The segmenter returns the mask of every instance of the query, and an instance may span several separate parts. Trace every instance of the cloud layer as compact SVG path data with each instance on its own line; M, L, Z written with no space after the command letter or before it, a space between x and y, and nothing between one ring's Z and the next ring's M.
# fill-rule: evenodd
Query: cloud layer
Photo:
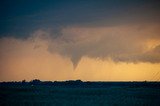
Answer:
M87 57L99 59L103 60L108 59L110 59L116 62L134 62L132 63L142 62L159 63L160 61L160 34L159 36L160 30L159 32L160 26L157 24L152 24L148 25L142 24L144 25L130 25L111 27L78 27L80 26L72 27L68 27L64 28L58 32L59 33L53 31L47 30L38 30L33 33L28 39L4 38L1 38L0 45L0 57L5 59L5 58L10 56L10 54L15 55L19 55L20 57L22 53L24 55L26 56L30 55L28 49L27 49L29 44L30 45L29 47L33 48L33 54L35 50L39 50L42 46L44 52L44 50L46 50L52 54L57 54L67 58L71 60L73 64L74 68L76 68L77 64L78 64L82 57Z
M74 67L76 67L78 63L83 56L87 56L92 58L107 59L109 58L117 62L145 62L149 62L153 63L160 62L160 55L159 51L160 41L159 30L160 26L155 24L149 26L141 25L131 25L112 27L92 27L94 28L86 27L70 27L66 28L61 31L61 36L57 38L50 41L48 50L53 53L57 53L70 58L73 63Z
M20 80L25 79L30 80L34 78L37 78L45 80L62 80L71 79L94 80L146 80L154 80L156 79L151 77L159 71L160 57L160 46L159 25L155 24L151 25L129 25L113 27L78 27L80 26L72 27L67 27L55 32L50 30L37 30L33 33L26 39L19 39L11 37L5 37L0 39L0 81L16 80Z

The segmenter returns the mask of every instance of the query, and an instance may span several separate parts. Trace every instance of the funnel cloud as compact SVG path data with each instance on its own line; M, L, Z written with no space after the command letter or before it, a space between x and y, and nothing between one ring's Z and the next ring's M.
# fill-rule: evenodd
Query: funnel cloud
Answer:
M134 62L132 63L141 62L145 62L156 63L160 62L160 55L159 50L160 42L159 44L160 38L159 33L159 25L154 24L153 26L132 25L113 27L96 27L92 28L86 27L82 27L66 28L61 30L61 36L55 39L51 40L48 46L48 51L52 53L57 53L63 56L69 57L73 64L73 67L76 68L76 67L81 59L81 58L85 56L93 58L105 59L109 59L109 58L115 61L116 62Z

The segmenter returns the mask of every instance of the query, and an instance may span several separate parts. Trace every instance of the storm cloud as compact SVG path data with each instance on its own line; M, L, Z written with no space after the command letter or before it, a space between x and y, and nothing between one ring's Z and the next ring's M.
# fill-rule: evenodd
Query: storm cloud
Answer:
M116 62L148 62L155 63L160 62L160 55L159 51L160 41L159 30L160 26L156 24L152 24L154 25L131 25L112 27L71 27L65 28L61 30L61 36L58 37L53 39L51 37L48 47L48 51L52 53L57 53L63 56L69 57L73 63L73 66L76 67L81 58L85 56L93 58L104 59L111 59L115 61ZM48 36L54 34L52 33L47 32Z
M32 48L30 51L34 51L33 52L42 48L52 54L57 54L63 56L61 57L69 58L72 63L73 63L73 67L76 68L76 67L81 59L81 58L86 57L97 59L105 60L110 59L114 61L115 62L124 62L128 63L130 62L135 63L142 62L159 63L160 61L160 30L159 32L160 27L159 25L154 23L155 24L145 24L133 25L135 24L130 25L126 25L110 27L80 27L82 26L67 27L63 28L57 32L58 31L42 30L38 30L31 34L27 39L9 38L1 38L0 53L0 57L5 59L7 57L11 56L6 54L18 55L21 56L21 54L26 55L24 56L30 55L27 47Z

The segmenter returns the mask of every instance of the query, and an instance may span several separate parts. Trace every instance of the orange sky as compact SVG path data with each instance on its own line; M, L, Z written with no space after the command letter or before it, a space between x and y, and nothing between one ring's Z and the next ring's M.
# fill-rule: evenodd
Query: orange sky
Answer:
M155 25L147 27L134 25L130 26L106 27L89 28L83 27L70 27L66 28L61 31L63 35L59 38L53 40L50 36L51 33L43 30L38 30L31 34L28 39L22 39L12 38L8 37L0 39L0 81L8 81L17 80L19 81L24 79L31 80L37 78L41 80L68 80L77 79L93 81L145 81L143 80L152 81L156 81L160 80L160 65L159 44L160 46L159 29L158 31L159 25Z

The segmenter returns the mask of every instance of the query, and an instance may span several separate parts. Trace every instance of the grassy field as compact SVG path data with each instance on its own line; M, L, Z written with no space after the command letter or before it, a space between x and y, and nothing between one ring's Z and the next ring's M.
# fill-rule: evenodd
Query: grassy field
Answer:
M137 87L117 86L112 86L104 88L79 88L81 87L71 88L59 87L39 85L33 86L29 85L25 86L18 85L14 86L1 86L0 89L0 106L160 106L160 90L159 88L141 87Z

